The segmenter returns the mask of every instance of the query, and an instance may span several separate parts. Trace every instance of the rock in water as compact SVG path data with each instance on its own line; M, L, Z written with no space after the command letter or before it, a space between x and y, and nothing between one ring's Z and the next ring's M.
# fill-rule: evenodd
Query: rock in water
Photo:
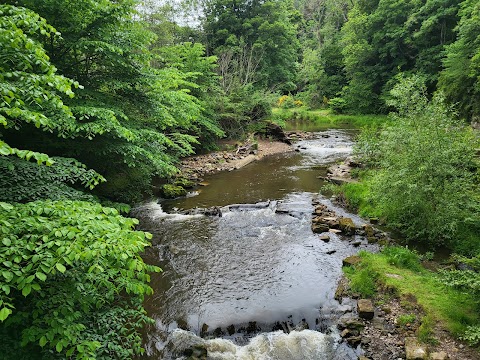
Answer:
M350 218L340 218L339 221L339 229L343 231L346 235L354 235L355 233L355 225L352 219Z
M322 240L324 242L329 242L330 240L330 236L326 235L322 235L321 237L320 235L320 240Z
M373 318L374 316L374 307L372 301L368 299L359 299L357 303L359 317L369 320Z
M323 224L319 223L313 223L311 228L314 233L318 233L327 232L329 231L329 229L328 225Z
M179 186L171 184L164 184L162 188L161 193L164 198L171 199L179 197L182 197L187 195L187 191L181 186Z

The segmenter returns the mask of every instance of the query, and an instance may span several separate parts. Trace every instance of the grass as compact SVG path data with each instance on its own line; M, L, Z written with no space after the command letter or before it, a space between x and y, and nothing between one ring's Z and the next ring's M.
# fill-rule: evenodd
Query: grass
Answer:
M406 255L407 249L399 247L395 247L378 254L361 252L362 262L354 269L345 268L345 274L350 280L352 291L357 292L366 297L372 297L372 289L394 289L397 297L404 298L415 298L417 303L423 308L425 315L417 334L422 341L430 341L434 324L439 324L455 336L459 337L463 335L469 326L480 324L480 307L479 300L472 295L444 285L434 273L419 266L419 260L413 261L413 255Z
M398 325L404 327L409 324L413 323L416 319L416 315L414 314L402 314L404 315L400 315L397 320Z
M384 115L352 115L334 114L329 110L325 109L309 110L305 108L295 108L291 109L273 108L272 113L273 121L285 125L286 130L297 130L312 131L330 128L360 128L369 125L378 125L387 121L388 117Z

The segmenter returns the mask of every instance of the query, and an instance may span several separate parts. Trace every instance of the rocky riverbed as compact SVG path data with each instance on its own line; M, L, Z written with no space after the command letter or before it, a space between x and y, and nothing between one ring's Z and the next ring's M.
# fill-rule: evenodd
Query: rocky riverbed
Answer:
M343 277L339 282L335 296L336 300L342 303L354 304L351 312L347 312L340 320L337 325L340 331L340 335L346 343L353 347L361 346L365 354L359 359L366 360L389 360L393 359L422 360L477 360L479 354L452 337L447 331L438 326L434 330L435 334L432 338L438 339L428 345L419 342L416 337L418 333L424 313L423 309L417 303L414 295L398 297L392 288L379 288L377 294L374 299L361 299L359 295L352 292L347 279ZM331 232L344 235L345 241L357 241L353 245L361 245L361 241L354 240L353 235L364 235L369 243L377 243L383 246L391 242L388 234L368 223L357 226L350 218L341 216L324 204L316 202L314 211L312 215L312 231L318 234L320 241L329 242ZM351 256L343 259L343 266L356 266L361 262L361 258L357 256ZM386 276L399 276L391 274Z

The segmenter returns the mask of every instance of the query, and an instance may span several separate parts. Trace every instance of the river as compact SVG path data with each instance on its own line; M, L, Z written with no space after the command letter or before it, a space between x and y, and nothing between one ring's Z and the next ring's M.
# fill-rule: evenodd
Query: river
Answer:
M311 230L312 201L317 200L333 208L338 213L352 218L355 223L362 224L363 220L335 206L319 193L328 164L346 157L351 153L353 132L348 130L328 130L316 133L315 139L301 141L293 145L300 151L267 157L238 170L205 177L208 184L185 198L144 204L134 209L134 215L140 219L141 228L153 234L152 245L144 255L145 260L162 268L163 272L152 276L151 284L156 294L146 299L144 306L156 323L145 330L145 359L187 359L187 355L207 349L209 359L276 359L280 360L309 359L357 359L362 349L352 349L342 342L336 327L337 320L351 309L351 304L340 304L333 298L340 275L342 259L363 249L373 249L363 238L357 236L349 240L331 233L329 243L322 242ZM218 206L223 216L179 215L180 210Z

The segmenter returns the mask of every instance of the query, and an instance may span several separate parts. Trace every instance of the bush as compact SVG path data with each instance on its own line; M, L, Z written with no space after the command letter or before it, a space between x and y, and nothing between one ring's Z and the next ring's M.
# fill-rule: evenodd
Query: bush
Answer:
M139 220L121 217L116 210L87 202L73 201L36 201L25 204L14 204L0 203L0 230L2 237L0 248L0 313L2 341L0 347L1 353L9 353L12 348L27 347L25 353L38 354L56 353L63 358L90 359L128 359L143 352L139 332L145 323L151 323L142 307L144 295L153 293L148 285L149 277L148 272L159 271L156 267L145 264L139 255L149 244L150 234L132 230Z
M365 156L377 156L372 160L379 168L371 182L371 192L372 200L391 226L399 230L408 240L422 242L435 246L444 245L455 247L461 242L470 241L471 248L478 240L478 236L459 236L466 233L477 234L480 227L480 206L478 198L478 176L474 153L478 143L471 130L455 119L454 113L445 104L442 96L438 93L430 102L426 97L423 85L419 78L414 77L409 79L403 79L392 91L392 99L389 103L398 109L398 113L392 115L392 121L388 123L374 140L364 139L359 147ZM370 155L365 149L373 149Z
M347 103L346 102L344 99L336 97L337 98L333 98L328 101L329 108L331 109L333 113L338 114L342 114L346 108Z

